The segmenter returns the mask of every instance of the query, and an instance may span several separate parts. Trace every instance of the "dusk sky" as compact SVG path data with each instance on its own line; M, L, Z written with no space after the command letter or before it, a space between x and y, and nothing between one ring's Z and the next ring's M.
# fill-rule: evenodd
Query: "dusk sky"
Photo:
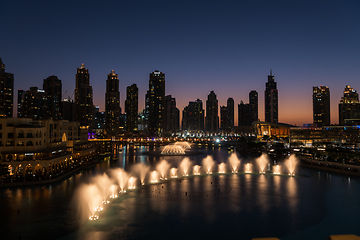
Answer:
M158 70L165 73L166 85L166 94L175 97L180 111L192 100L201 99L205 107L206 97L214 89L219 101L219 106L226 105L227 97L233 97L235 101L235 117L237 126L237 105L242 100L248 103L248 93L252 90L259 92L259 118L264 121L264 93L267 76L271 68L279 89L279 122L301 125L305 123L312 123L312 87L322 85L330 87L331 103L331 123L338 123L338 105L345 86L349 85L360 92L360 1L312 1L308 0L296 1L147 1L80 1L76 3L72 1L1 1L0 27L0 55L8 72L14 73L15 83L14 109L17 103L17 89L27 90L32 86L42 87L43 79L55 74L62 81L64 98L70 96L74 99L75 78L76 70L83 62L89 70L90 82L94 91L94 104L105 110L105 91L107 75L112 70L119 74L121 103L123 113L127 86L136 83L139 89L139 111L144 108L145 94L148 88L149 73Z

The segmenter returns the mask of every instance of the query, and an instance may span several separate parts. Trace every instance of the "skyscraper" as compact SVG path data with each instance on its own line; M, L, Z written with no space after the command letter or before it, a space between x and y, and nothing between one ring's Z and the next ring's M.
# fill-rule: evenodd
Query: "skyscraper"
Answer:
M115 136L119 134L119 129L120 107L120 100L119 83L118 74L115 74L114 70L113 69L109 75L108 73L108 77L106 81L105 105L105 123L106 135L111 136Z
M251 113L251 106L249 103L245 104L242 100L239 105L238 103L238 126L250 126L252 122Z
M249 102L251 110L251 118L252 122L257 121L258 119L258 95L257 91L253 90L249 93Z
M133 132L138 130L138 103L138 89L136 83L132 85L127 87L127 95L125 103L126 121L125 126L126 124L126 131Z
M18 91L18 95L17 112L17 117L19 118L23 118L24 116L23 117L23 112L22 107L24 106L25 90L23 90L19 89Z
M228 111L226 106L220 106L220 126L221 130L227 130L228 128Z
M197 131L203 131L204 129L204 111L202 102L199 98L195 101L190 101L188 106L185 107L183 111L182 126L182 130Z
M58 79L57 76L49 76L49 77L43 80L43 90L45 91L47 95L47 99L48 103L47 103L49 115L49 117L53 119L54 120L61 120L62 118L62 106L61 102L62 94L62 87L61 80Z
M165 74L156 70L150 74L149 85L148 97L149 101L149 109L148 128L150 135L157 136L163 136L165 117L164 107L165 105Z
M12 117L13 115L13 103L14 75L10 73L5 72L5 66L0 57L0 116Z
M354 89L349 86L346 86L344 91L344 95L341 99L339 105L339 123L340 125L344 125L345 121L345 119L360 119L360 106L358 93Z
M165 131L168 132L175 132L179 130L179 121L180 115L179 110L176 106L176 99L171 96L172 95L168 95L166 96L165 97Z
M23 102L18 102L18 106L20 106L20 108L18 108L18 116L25 118L30 118L38 120L44 120L49 118L49 116L47 94L44 90L40 89L37 88L39 87L31 87L30 89L25 92L20 92L23 96L23 98L19 99L18 97L18 100Z
M272 74L272 70L270 70L270 75L268 75L268 82L266 83L265 98L265 122L276 123L278 122L278 94L277 85Z
M89 74L88 69L86 69L84 64L81 64L81 68L77 68L76 80L75 93L75 113L76 117L75 118L80 124L80 126L89 126L89 131L91 131L93 124L93 116L94 112L93 101L93 93L92 86L89 85L90 78Z
M205 130L208 131L213 132L217 132L219 129L219 125L218 106L218 101L215 93L213 92L215 91L211 91L206 102L206 109L205 126Z
M326 86L320 86L320 88L318 87L313 87L313 123L320 127L327 125L330 125L330 92L328 87Z
M228 98L227 101L227 127L229 130L233 130L234 128L234 99L232 98Z

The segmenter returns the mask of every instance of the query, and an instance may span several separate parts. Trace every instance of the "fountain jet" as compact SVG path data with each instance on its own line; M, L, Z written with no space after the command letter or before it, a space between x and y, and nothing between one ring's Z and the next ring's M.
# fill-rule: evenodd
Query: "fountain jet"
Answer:
M156 169L160 174L160 179L162 180L166 180L166 176L169 170L170 166L170 165L166 160L162 160L157 166Z
M236 153L232 153L230 157L229 158L229 162L232 169L233 174L234 173L237 173L238 172L238 168L240 164L240 161L237 156Z
M202 160L202 164L206 172L206 174L212 174L212 168L214 164L214 160L213 160L212 156L208 155L207 157Z
M177 178L177 170L179 169L175 168L171 168L170 171L170 177L173 178Z
M128 181L128 189L135 189L136 187L136 178L134 177L130 177Z
M222 163L218 164L218 172L221 173L225 173L226 171L226 164L225 163Z
M245 169L245 173L251 173L252 171L252 164L251 163L247 163L247 165L246 163L244 167Z
M186 157L181 161L180 166L181 171L182 169L183 176L188 176L189 171L191 164L191 160L190 162L189 158Z
M134 171L139 177L142 185L146 184L145 183L145 179L146 175L147 174L149 170L149 166L147 166L143 163L139 163L135 165L134 165L132 169L133 169L133 173Z
M280 165L276 165L274 166L273 167L273 174L279 175L280 173L281 166Z
M259 172L261 173L265 173L265 169L267 165L268 161L267 155L266 154L262 154L259 158L256 159L256 161L258 165L260 170Z
M297 159L295 155L293 153L285 162L285 164L287 167L289 171L289 175L291 176L295 176L295 170L297 163Z
M156 183L160 180L159 179L157 171L156 172L155 170L151 172L150 177L150 182L152 183Z
M199 165L194 165L193 168L193 174L196 175L200 175L200 170L201 166Z

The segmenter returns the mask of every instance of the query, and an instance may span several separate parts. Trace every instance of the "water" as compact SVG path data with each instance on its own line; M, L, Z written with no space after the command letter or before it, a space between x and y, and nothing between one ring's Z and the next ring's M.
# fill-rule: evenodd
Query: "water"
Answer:
M281 168L284 172L280 175L252 173L248 174L243 173L245 166L238 168L242 173L234 174L228 170L225 174L206 175L204 168L199 176L195 176L190 173L188 177L180 177L157 184L147 184L121 194L104 207L104 211L98 213L100 218L94 222L89 220L81 223L75 213L76 205L72 197L81 184L90 184L96 174L102 175L108 168L123 167L128 173L133 172L140 184L140 179L133 169L140 163L147 166L149 172L155 171L158 180L161 174L156 171L156 164L166 159L171 168L178 168L184 157L179 156L151 157L139 154L150 149L142 148L126 149L119 155L118 163L101 162L93 171L84 171L56 184L24 188L0 189L0 222L2 239L26 239L158 239L221 239L225 238L242 239L276 236L283 240L298 239L325 239L331 234L346 234L351 233L360 235L360 208L358 204L360 200L360 184L357 178L323 172L297 167L295 177L287 177L287 167ZM202 160L209 155L216 165L227 161L229 155L226 150L216 149L203 149L203 154L189 157L194 167L200 167ZM253 158L240 157L241 162L257 164ZM147 176L144 181L149 182L151 176Z

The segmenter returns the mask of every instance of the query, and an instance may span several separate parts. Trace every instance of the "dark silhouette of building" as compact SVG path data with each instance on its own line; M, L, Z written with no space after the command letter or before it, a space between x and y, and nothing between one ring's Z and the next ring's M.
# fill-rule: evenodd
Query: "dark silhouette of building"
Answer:
M165 74L156 70L150 74L149 85L148 97L149 101L149 111L148 124L148 128L150 135L157 136L161 136L163 135L165 119L165 113L164 109L165 105Z
M57 76L49 76L49 77L43 80L43 90L45 91L47 95L47 99L48 103L47 103L49 114L49 118L51 118L54 120L61 120L62 118L62 106L61 102L62 94L62 87L61 80L59 80Z
M108 73L108 77L106 81L105 105L105 123L106 135L111 136L115 136L119 134L119 129L120 107L120 100L119 83L118 74L115 74L114 70L113 69L109 75Z
M268 82L266 83L265 98L265 122L273 123L277 123L278 121L278 94L277 85L275 81L274 80L274 75L273 77L272 72L270 69L270 75L268 75Z
M179 121L180 115L179 110L176 106L176 99L171 96L172 95L169 95L165 96L165 132L175 132L179 130L179 125L180 119Z
M94 117L94 123L95 121L94 128L97 130L105 130L106 126L106 113L104 111L100 111L99 106L95 106Z
M234 128L234 99L232 98L228 98L227 101L227 127L229 130L233 130Z
M346 86L344 91L344 95L341 99L339 105L339 125L344 125L346 119L352 119L352 120L356 119L360 119L360 106L358 93L354 89L349 86Z
M218 101L214 92L215 91L211 91L206 102L206 109L205 126L205 130L211 132L217 132L219 129L219 125L218 106Z
M75 104L73 100L67 99L65 99L61 102L62 106L62 119L70 121L70 122L75 121Z
M228 110L226 106L220 106L220 126L221 130L228 130Z
M75 120L79 122L81 126L89 126L89 131L92 131L94 110L93 101L93 90L89 83L90 83L90 77L89 73L84 64L81 64L81 68L77 68L76 80L75 93Z
M134 132L138 130L138 88L136 84L127 87L127 97L125 103L126 120L125 124L126 128L126 131L130 132Z
M258 121L258 95L257 91L253 90L249 93L249 102L251 110L251 117L252 121Z
M320 127L327 125L330 125L330 92L328 87L326 86L320 86L320 88L318 87L313 87L313 123Z
M242 100L241 102L238 106L238 126L251 126L253 122L258 121L258 95L256 91L252 90L249 94L249 103L245 104Z
M204 111L202 102L199 98L195 101L190 101L188 106L187 106L183 109L182 126L182 130L197 131L204 131Z
M17 116L18 118L22 118L24 117L23 114L22 107L24 104L25 92L27 91L19 89L18 91L18 95L17 112Z
M13 117L13 102L14 82L14 74L5 72L5 66L0 57L0 116Z
M245 104L242 100L239 105L238 103L238 126L251 126L251 124L253 121L252 117L251 116L251 105L248 103Z
M49 113L47 104L48 104L47 96L48 96L46 92L42 89L38 89L38 87L31 87L29 91L28 89L24 94L24 92L20 93L24 96L20 103L18 101L18 106L21 106L18 110L18 116L20 116L24 118L30 118L38 120L44 120L49 118Z

